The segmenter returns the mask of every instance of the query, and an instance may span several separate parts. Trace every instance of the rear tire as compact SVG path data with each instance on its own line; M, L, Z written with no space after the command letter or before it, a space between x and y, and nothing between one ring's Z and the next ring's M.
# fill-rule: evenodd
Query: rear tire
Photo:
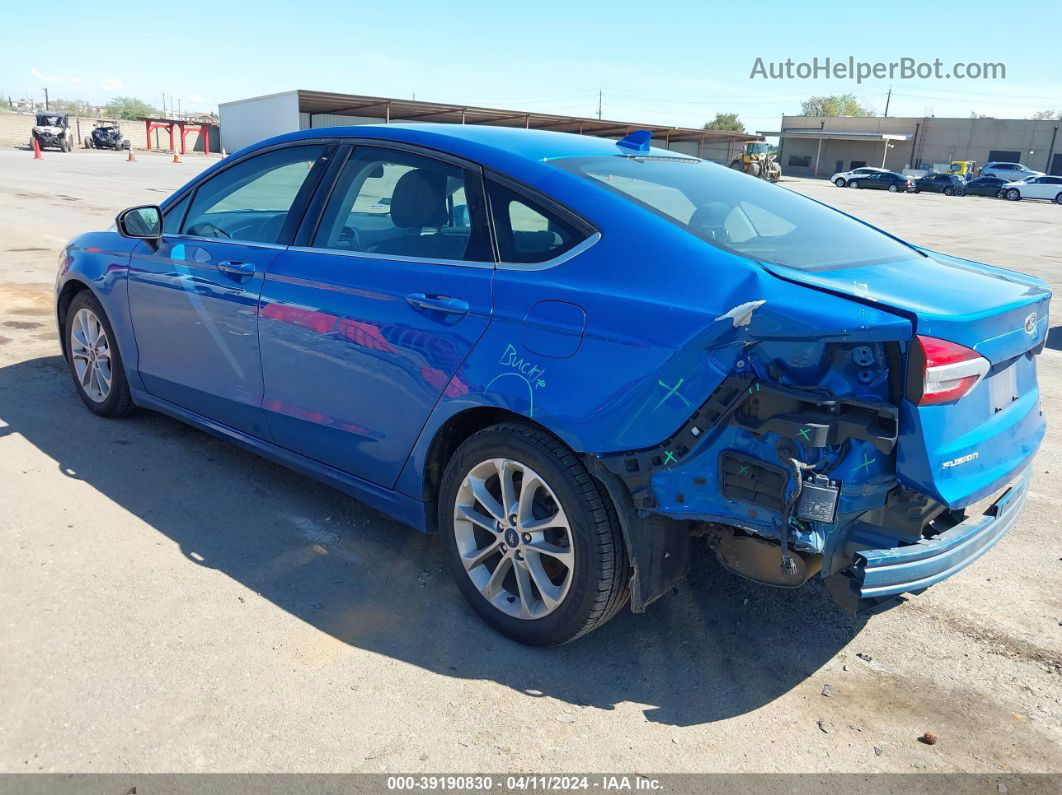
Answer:
M958 188L954 191L953 195L958 197L962 197L966 195L966 190L962 188Z
M1054 200L1056 204L1062 205L1062 192L1060 192L1055 198Z
M112 327L100 303L89 290L83 290L74 297L70 305L63 330L68 367L79 395L87 407L97 415L110 418L123 417L135 409ZM96 367L96 376L91 372Z
M943 189L943 194L946 196L952 196L954 191L951 187L947 187Z
M505 423L488 428L469 437L454 454L443 473L438 502L438 523L451 573L466 602L492 627L517 642L539 647L567 643L606 623L627 602L630 571L626 551L612 503L573 452L554 437L537 428L519 423Z
M888 187L889 192L891 192L895 193L899 190L897 185L893 184Z
M857 180L853 180L848 183L848 187L854 189L859 189L860 186L858 181Z

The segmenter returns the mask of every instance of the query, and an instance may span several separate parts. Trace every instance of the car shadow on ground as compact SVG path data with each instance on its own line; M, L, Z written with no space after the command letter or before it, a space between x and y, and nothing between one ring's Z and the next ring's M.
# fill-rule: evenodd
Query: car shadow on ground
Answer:
M0 435L18 434L50 458L65 476L83 481L178 544L184 558L173 565L200 565L216 569L321 631L347 643L447 676L494 681L531 696L548 696L573 704L609 709L625 701L644 705L647 720L679 726L710 722L750 712L778 698L819 669L860 631L865 620L844 615L819 585L788 591L758 586L721 570L699 543L689 579L641 616L625 611L605 627L572 644L554 649L532 649L510 642L484 625L466 606L444 570L440 545L431 537L406 528L342 494L168 418L144 411L124 420L105 420L88 413L76 396L61 358L53 355L0 368Z

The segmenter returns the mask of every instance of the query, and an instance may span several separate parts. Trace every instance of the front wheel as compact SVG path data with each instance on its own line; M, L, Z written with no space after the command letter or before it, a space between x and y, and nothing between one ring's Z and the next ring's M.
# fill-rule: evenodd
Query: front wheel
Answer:
M100 416L115 418L130 413L134 407L113 330L99 301L86 289L74 296L68 310L64 330L66 337L66 356L70 372L79 395L89 409Z
M1012 201L1017 201L1021 198L1019 189L1008 189L1005 193L1005 199Z
M947 187L943 189L943 194L946 196L952 196L954 191L951 187Z
M536 427L508 422L476 433L460 446L446 467L439 492L439 527L443 537L448 565L461 593L475 611L498 631L521 643L543 647L568 642L606 623L622 606L628 598L629 565L615 512L606 495L575 455L558 440Z
M837 187L842 188L846 186L846 181L842 178L838 178L833 182Z

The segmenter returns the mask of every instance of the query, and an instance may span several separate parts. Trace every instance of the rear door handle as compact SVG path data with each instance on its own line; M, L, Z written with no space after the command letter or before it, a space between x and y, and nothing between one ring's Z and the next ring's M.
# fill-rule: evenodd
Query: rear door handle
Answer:
M221 271L230 275L240 277L252 276L256 271L255 267L252 263L239 261L233 261L223 261L218 263L217 268Z
M465 300L444 296L428 296L423 293L413 293L406 296L407 302L418 309L464 315L468 313L470 309L469 305Z

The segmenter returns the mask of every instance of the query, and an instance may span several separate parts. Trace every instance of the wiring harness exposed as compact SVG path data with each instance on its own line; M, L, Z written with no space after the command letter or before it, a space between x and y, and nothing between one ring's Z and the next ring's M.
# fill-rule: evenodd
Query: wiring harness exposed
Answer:
M794 487L784 506L782 514L782 523L780 531L781 565L782 571L788 575L796 575L797 567L789 551L789 525L792 512L799 499L803 486L803 472L808 471L814 471L818 465L805 463L794 457L781 457L784 463L788 464L794 473Z

